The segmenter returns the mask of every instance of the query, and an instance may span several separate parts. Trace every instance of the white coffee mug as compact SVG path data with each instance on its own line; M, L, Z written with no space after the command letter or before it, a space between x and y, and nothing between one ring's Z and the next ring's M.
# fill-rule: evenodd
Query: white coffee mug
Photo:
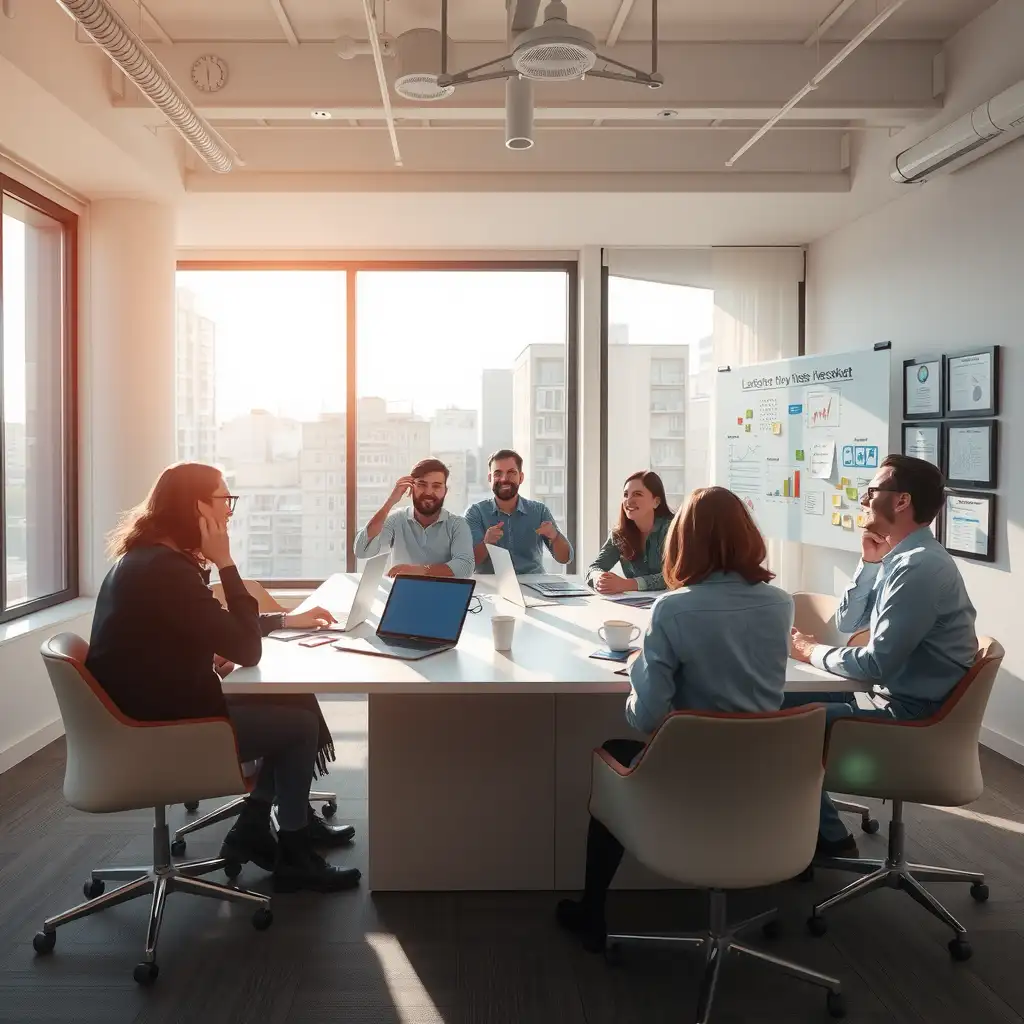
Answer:
M506 651L511 650L515 624L515 617L507 615L495 615L491 618L494 649L498 651Z
M638 638L641 632L640 628L628 622L620 620L609 620L604 622L603 626L598 630L598 634L611 651L623 651L628 649L632 641Z

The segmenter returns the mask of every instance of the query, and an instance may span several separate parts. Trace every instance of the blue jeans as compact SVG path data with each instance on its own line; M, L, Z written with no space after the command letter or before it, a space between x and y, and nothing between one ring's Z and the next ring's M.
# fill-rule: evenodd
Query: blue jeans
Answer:
M826 730L838 718L848 717L873 718L884 720L910 720L929 717L941 706L941 702L920 702L912 709L892 700L886 708L863 709L858 707L854 693L849 691L831 692L793 692L785 695L782 707L789 708L814 703L824 704L826 711ZM819 825L819 835L821 839L832 842L841 841L850 835L828 793L822 789Z

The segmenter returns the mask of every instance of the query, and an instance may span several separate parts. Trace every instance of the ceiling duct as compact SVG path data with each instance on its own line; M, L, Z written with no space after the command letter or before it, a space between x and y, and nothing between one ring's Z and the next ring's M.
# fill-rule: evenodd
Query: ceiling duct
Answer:
M335 54L342 60L351 60L358 56L373 56L373 50L372 43L368 40L357 40L348 36L341 36L334 41ZM382 57L387 58L392 58L396 56L395 39L387 34L381 34L378 39Z
M394 91L404 99L418 102L443 100L454 93L454 85L438 85L438 75L441 64L441 33L435 30L426 28L418 28L402 33L395 42L399 63L399 71L394 83Z
M156 107L163 112L173 126L211 169L219 173L226 173L232 170L237 160L227 145L201 116L146 45L128 26L106 0L56 0L59 4Z

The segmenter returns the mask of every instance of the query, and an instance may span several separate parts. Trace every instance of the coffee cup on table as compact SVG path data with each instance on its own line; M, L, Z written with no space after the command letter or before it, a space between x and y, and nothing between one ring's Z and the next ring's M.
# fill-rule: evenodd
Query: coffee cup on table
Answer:
M511 650L515 624L515 617L508 615L495 615L491 618L494 649L498 651L506 651Z
M641 631L639 627L627 621L619 620L606 620L598 631L598 634L605 643L610 651L619 652L627 650L632 642L640 636Z

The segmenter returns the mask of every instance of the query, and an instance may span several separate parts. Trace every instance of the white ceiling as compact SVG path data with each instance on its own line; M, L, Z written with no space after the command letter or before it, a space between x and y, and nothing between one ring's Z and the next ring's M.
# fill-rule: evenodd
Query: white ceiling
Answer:
M840 0L661 0L659 7L660 38L669 41L804 41ZM273 41L283 39L281 26L270 0L144 0L144 5L171 39L178 41ZM879 31L878 39L945 40L995 0L913 0L896 13ZM329 41L343 34L366 36L361 0L280 0L286 15L300 41ZM647 41L650 37L651 0L566 0L570 18L605 40L621 6L628 12L620 37L625 41ZM454 40L488 41L505 39L506 12L502 0L451 0L449 7L449 31ZM413 27L439 27L440 0L375 0L379 25L395 36ZM884 6L883 0L859 0L828 30L825 40L846 41L857 32ZM118 0L119 9L140 19L137 0ZM151 23L145 28L148 38L158 39Z

